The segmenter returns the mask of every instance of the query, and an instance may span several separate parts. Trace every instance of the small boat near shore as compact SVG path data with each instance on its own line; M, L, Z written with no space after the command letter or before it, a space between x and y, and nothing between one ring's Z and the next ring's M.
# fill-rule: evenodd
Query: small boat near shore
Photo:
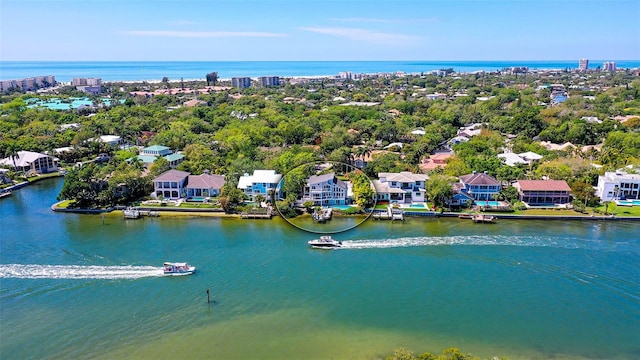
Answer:
M190 275L195 273L196 269L194 266L191 266L187 263L179 263L165 262L163 265L164 276L177 276Z
M127 209L123 210L123 215L125 219L136 219L140 218L141 215L140 211L134 208L125 208Z
M342 242L334 239L332 237L328 235L324 235L317 239L313 239L309 241L308 240L308 244L313 248L322 249L333 249L338 248L342 246Z

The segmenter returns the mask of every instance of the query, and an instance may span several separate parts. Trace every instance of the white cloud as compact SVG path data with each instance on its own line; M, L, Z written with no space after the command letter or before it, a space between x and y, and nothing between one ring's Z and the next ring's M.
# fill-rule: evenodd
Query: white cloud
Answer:
M417 36L380 32L359 28L342 28L320 27L302 27L298 29L315 33L328 35L345 38L356 41L362 41L377 44L406 45L414 44L418 38Z
M285 37L289 35L281 33L259 32L241 32L219 31L185 31L163 30L133 30L123 32L129 35L139 36L162 37L193 38L218 38L241 37Z

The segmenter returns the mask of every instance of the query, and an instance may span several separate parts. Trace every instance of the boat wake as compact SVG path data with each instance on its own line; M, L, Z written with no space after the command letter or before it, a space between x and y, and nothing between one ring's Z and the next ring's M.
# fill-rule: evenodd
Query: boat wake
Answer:
M491 236L481 235L472 235L468 236L419 237L409 237L382 239L350 240L342 240L342 246L338 249L360 249L383 248L415 247L424 246L452 246L456 245L475 246L506 246L529 247L548 247L572 249L583 249L616 250L616 247L624 244L616 244L606 243L596 240L587 240L576 238L563 238L539 236L517 236L495 235Z
M156 277L164 275L162 267L142 266L88 266L66 265L47 265L15 264L0 265L0 278L44 279L134 279L148 277Z

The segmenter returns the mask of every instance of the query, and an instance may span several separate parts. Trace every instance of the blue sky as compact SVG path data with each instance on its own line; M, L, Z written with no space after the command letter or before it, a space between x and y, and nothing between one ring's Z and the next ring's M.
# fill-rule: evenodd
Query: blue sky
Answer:
M499 1L411 0L268 0L254 1L232 0L1 0L0 5L0 60L62 61L67 60L203 60L210 61L263 60L572 60L584 57L591 59L640 60L640 0L503 0Z

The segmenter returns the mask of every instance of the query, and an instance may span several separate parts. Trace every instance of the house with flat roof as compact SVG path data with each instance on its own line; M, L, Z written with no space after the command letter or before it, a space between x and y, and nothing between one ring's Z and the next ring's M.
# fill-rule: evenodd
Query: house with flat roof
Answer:
M186 192L186 197L211 197L220 195L221 190L225 183L225 177L221 175L211 174L206 170L203 174L197 175L188 175L187 179Z
M58 171L58 160L60 159L45 154L28 151L18 151L15 157L10 156L0 160L0 166L14 169L27 173L31 172L41 174Z
M313 202L314 206L348 205L352 201L349 197L349 183L341 180L336 177L334 172L322 175L314 175L309 178L306 183L303 190L303 195L301 200L303 203L309 201Z
M562 180L518 180L512 186L518 190L519 200L531 206L566 204L571 202L570 188L566 181Z
M158 145L155 145L144 148L138 156L137 154L137 158L145 164L145 166L150 166L157 158L162 157L168 160L171 168L174 168L181 163L184 159L184 155L178 153L174 153L169 147Z
M623 199L640 199L640 174L633 174L619 170L615 172L605 172L605 174L598 177L598 182L596 190L596 195L603 201L609 201Z
M494 199L501 189L501 183L493 177L487 174L487 172L479 173L474 171L472 174L465 175L460 177L460 186L458 190L467 194L477 201L486 201Z
M253 175L245 174L239 178L237 188L241 190L254 202L257 195L261 195L268 199L272 193L276 199L281 198L281 194L278 188L278 185L282 178L282 174L277 174L275 170L254 170Z
M165 199L178 199L186 197L186 186L188 177L190 173L173 169L164 173L153 179L154 189L154 194L158 197L162 197Z
M398 203L408 204L416 202L421 203L425 202L426 186L426 182L429 176L425 174L414 174L410 172L402 172L398 173L378 173L378 179L372 181L376 192L378 201L386 201Z

